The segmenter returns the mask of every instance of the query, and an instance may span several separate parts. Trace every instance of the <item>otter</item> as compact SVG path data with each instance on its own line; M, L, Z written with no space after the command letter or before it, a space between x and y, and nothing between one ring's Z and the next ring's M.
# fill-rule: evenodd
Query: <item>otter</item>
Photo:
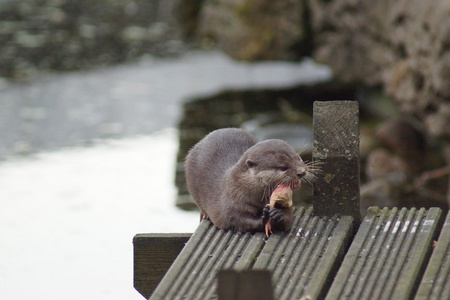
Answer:
M226 128L213 131L196 144L188 153L185 163L185 172L188 189L194 201L200 209L203 218L209 218L213 224L222 229L244 232L255 232L264 231L266 223L270 220L271 229L282 231L289 231L293 222L293 207L279 206L268 206L271 194L280 184L287 185L293 190L299 188L301 179L308 181L308 177L313 175L294 148L282 140L272 139L259 142L246 131L235 128Z

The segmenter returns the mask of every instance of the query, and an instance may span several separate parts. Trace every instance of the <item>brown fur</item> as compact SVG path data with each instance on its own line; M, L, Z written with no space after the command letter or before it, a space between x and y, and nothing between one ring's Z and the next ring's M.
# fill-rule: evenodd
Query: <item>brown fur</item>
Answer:
M264 225L262 220L263 210L273 190L281 183L289 184L294 188L298 186L299 180L307 173L307 167L294 149L284 141L278 140L268 140L257 143L253 137L241 129L228 128L213 131L193 147L186 158L185 168L188 188L194 200L201 210L203 215L208 217L218 228L229 229L244 232L264 231ZM271 212L272 219L273 228L284 231L289 230L292 225L293 219L292 208L273 208Z

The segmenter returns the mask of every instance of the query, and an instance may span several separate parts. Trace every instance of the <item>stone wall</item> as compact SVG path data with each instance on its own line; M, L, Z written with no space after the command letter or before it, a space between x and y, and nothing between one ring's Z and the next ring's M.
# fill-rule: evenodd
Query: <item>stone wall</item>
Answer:
M314 57L332 68L337 79L345 83L357 83L373 86L381 86L387 95L391 96L399 105L402 112L418 117L431 135L450 140L450 1L423 1L419 0L389 1L385 0L375 1L336 0L329 1L310 0L312 26L315 42Z
M177 31L172 22L172 12L173 0L135 0L131 1L123 0L99 0L95 1L81 0L27 0L13 1L0 1L0 76L19 78L25 77L35 72L49 69L64 70L71 70L120 62L147 54L160 55L171 55L180 50L181 43L177 41Z

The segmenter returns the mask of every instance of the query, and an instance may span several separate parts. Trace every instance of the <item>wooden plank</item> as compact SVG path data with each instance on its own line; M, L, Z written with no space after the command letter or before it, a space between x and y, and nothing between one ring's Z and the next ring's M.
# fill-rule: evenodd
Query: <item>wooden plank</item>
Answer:
M357 101L325 101L327 102L314 101L313 118L314 135L313 146L313 160L321 162L320 167L322 172L317 175L317 179L314 184L314 192L313 201L314 211L317 215L331 217L337 213L352 216L355 224L359 224L361 218L360 211L359 180L359 107Z
M272 279L276 286L275 295L277 299L289 299L310 296L314 298L323 298L340 263L353 233L352 226L352 220L350 216L327 218L314 216L311 209L299 208L295 213L295 222L290 233L274 233L266 242L263 233L244 233L222 230L214 226L209 221L204 220L171 267L153 294L150 299L216 299L218 294L216 275L220 270L229 270L240 271L232 274L244 274L251 277L251 273L238 273L241 271L257 270L274 272ZM240 290L247 280L251 284L253 279L245 279L244 283L239 283L236 289ZM229 279L227 284L232 284L233 280ZM230 297L224 291L223 297ZM258 297L246 299L262 299Z
M303 297L313 299L323 299L330 286L333 278L349 244L350 238L353 234L352 225L352 217L346 216L339 218L335 216L331 218L314 216L311 208L307 210L300 208L295 213L294 224L290 233L272 235L267 241L265 246L258 257L253 268L255 269L272 271L272 278L275 288L275 298L279 300L299 299Z
M241 271L231 270L223 270L218 273L218 300L247 300L251 299L266 300L274 300L273 291L270 272L266 270L245 270Z
M450 299L450 220L450 211L445 220L443 227L433 251L430 261L427 267L416 295L415 300L427 300Z
M427 211L423 208L419 210L413 208L409 210L405 208L399 210L395 207L391 210L385 208L381 210L376 207L370 207L350 247L327 295L326 300L343 299L406 299L410 299L414 296L426 265L428 261L431 249L430 244L437 234L442 210L438 208L432 208Z
M208 220L203 220L155 290L150 299L213 299L217 297L217 285L216 276L218 271L224 269L244 269L250 267L263 246L264 242L264 234L261 232L256 234L227 231L217 228Z
M192 234L185 233L187 234L138 234L133 238L134 258L134 288L144 297L148 299L182 249Z

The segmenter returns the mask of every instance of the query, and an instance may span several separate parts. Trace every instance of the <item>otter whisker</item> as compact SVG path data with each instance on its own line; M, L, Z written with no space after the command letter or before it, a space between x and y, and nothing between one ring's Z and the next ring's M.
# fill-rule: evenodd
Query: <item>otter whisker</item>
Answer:
M309 167L314 167L312 168L316 167L321 168L319 167L325 163L323 161L315 160L313 161L309 161L305 162L305 166L306 165Z
M276 183L275 186L270 186L270 185L265 188L265 192L263 193L265 193L264 200L265 198L266 202L268 202L273 192L279 184L280 183Z
M296 180L292 180L292 179L287 178L283 180L280 184L287 185L292 189L294 189L295 183L296 185Z
M266 201L270 196L271 192L270 191L270 187L268 186L267 185L264 189L261 200L261 202L268 202Z
M316 176L312 173L308 171L307 171L305 175L302 179L302 181L310 184L311 185L313 184L316 179L317 181L317 176Z
M323 165L323 162L319 161L313 161L305 163L305 164L307 168L307 173L315 177L316 174L318 174L322 173L320 166Z
M317 175L322 173L322 170L320 169L308 169L307 172L313 175L316 175L317 173Z

